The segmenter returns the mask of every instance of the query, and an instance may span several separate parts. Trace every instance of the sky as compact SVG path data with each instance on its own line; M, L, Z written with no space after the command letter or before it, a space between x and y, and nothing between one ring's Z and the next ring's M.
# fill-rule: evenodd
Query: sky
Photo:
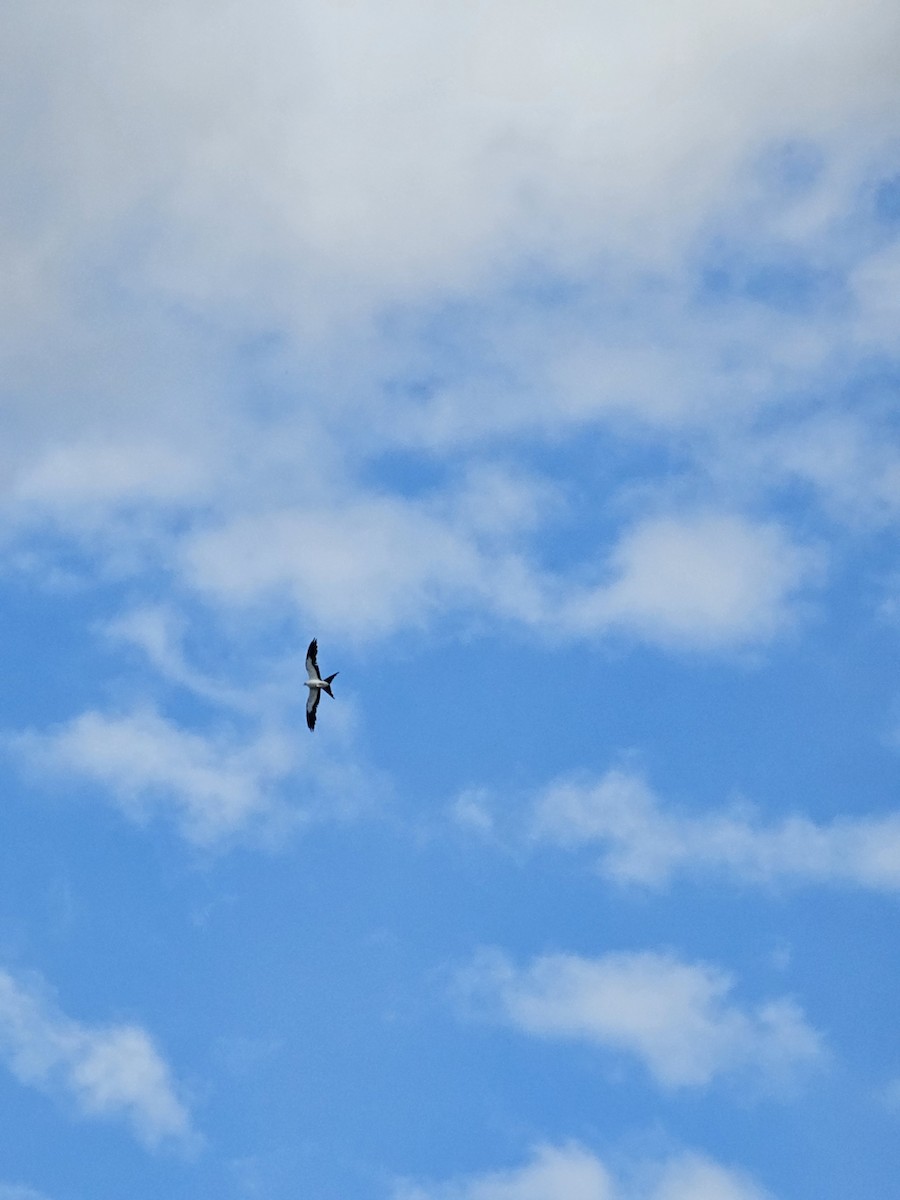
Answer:
M0 53L0 359L0 781L0 1200L826 1200L894 1194L900 1167L897 905L900 898L900 341L900 10L894 0L260 0L38 1L10 6ZM306 645L315 636L323 675L340 672L311 735L304 722Z

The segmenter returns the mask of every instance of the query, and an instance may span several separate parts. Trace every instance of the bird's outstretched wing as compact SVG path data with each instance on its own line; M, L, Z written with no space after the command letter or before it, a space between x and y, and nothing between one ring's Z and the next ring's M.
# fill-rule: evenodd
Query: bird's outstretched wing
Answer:
M317 662L317 639L314 638L308 647L306 659L306 667L309 679L321 679Z
M306 718L308 727L310 731L315 729L317 709L320 698L320 689L316 688L310 688L306 706Z

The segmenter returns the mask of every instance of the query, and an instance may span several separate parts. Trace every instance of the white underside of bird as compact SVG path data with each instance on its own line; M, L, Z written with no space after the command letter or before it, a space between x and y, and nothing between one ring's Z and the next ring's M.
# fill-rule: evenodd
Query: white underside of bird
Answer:
M338 671L323 679L319 671L317 660L317 639L314 638L310 644L307 652L306 663L308 678L304 685L309 689L306 706L307 725L311 732L315 728L317 709L320 697L323 692L334 698L331 688L331 683L338 673Z

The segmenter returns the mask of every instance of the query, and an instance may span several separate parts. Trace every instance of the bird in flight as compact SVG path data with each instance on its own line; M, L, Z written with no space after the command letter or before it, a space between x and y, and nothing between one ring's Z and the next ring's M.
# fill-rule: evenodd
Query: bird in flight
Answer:
M308 728L312 731L315 727L317 709L322 691L334 699L331 687L332 681L339 672L333 674L324 679L321 677L317 661L317 639L313 638L308 648L306 658L306 668L309 675L305 685L309 690L306 706L306 717Z

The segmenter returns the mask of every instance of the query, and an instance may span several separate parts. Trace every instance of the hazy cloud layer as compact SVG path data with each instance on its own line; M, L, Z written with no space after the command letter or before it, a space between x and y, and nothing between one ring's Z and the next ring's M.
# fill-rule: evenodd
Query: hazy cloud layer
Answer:
M550 785L535 803L531 833L535 840L567 847L596 847L599 851L598 869L606 877L619 882L660 888L679 876L715 875L758 884L820 884L857 886L885 891L900 889L900 814L892 813L878 817L846 817L820 823L798 814L768 822L748 804L695 814L666 805L638 774L614 769L595 782L563 781Z
M0 1055L19 1082L69 1099L83 1116L121 1119L130 1124L138 1137L150 1147L169 1140L184 1144L195 1141L190 1115L178 1092L169 1067L144 1029L136 1025L88 1026L66 1016L30 981L24 981L5 971L0 973Z
M587 1042L605 1050L623 1051L638 1058L658 1083L667 1088L707 1086L718 1076L735 1072L756 1074L778 1080L797 1068L820 1061L824 1052L821 1039L793 1000L781 998L744 1008L733 998L734 980L712 965L684 963L670 954L654 952L613 953L592 959L569 954L547 954L520 968L500 952L485 952L459 979L462 991L502 1021L526 1033L549 1038Z

